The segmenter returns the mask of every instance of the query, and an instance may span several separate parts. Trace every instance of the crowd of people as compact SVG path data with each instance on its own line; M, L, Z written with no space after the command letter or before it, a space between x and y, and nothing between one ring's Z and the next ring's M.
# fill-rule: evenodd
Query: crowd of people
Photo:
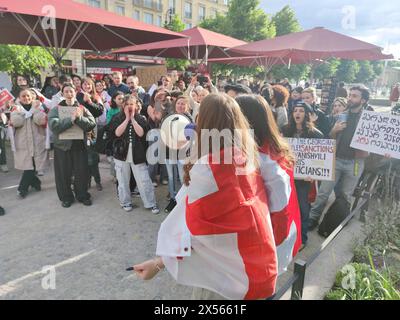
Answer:
M363 86L354 86L347 92L342 83L338 89L336 98L331 106L319 106L316 89L310 86L292 88L287 79L275 84L252 85L246 81L235 83L218 82L215 87L208 76L197 75L188 81L184 78L174 79L165 75L147 91L141 86L137 75L128 76L124 82L120 71L99 80L87 77L63 75L49 79L41 90L29 87L25 77L18 77L13 93L15 100L8 104L5 111L7 118L1 122L3 128L0 143L0 164L6 172L5 131L10 136L16 169L24 171L18 187L18 195L22 200L28 196L30 188L41 191L40 177L49 166L49 152L53 149L56 192L63 208L69 208L76 200L87 206L92 205L90 190L92 177L100 193L103 189L99 167L100 153L105 154L110 164L110 174L114 177L116 196L123 210L130 212L137 206L132 201L132 195L139 195L145 208L157 215L160 211L154 190L159 184L168 185L168 204L164 210L167 214L182 206L186 206L187 226L193 236L209 234L210 228L207 223L211 221L213 233L239 232L241 238L250 237L246 234L251 228L253 241L258 243L268 264L252 266L269 270L262 280L264 289L247 293L246 297L265 298L273 295L277 276L296 253L307 245L307 233L317 227L322 213L332 192L349 200L364 169L364 161L368 153L351 148L350 144L363 110L370 110L368 89ZM167 148L165 153L156 155L160 161L149 163L146 150L158 139L149 139L149 133L160 131L163 124L171 115L184 118L200 137L202 129L254 130L254 137L246 133L241 135L241 143L234 145L254 169L238 178L227 167L209 164L212 172L202 172L209 180L201 176L201 170L188 152L185 159L178 158L178 150ZM294 178L295 159L286 138L336 139L336 156L335 181L298 180ZM134 270L144 279L150 279L165 265L172 270L176 261L161 257L135 266ZM234 292L228 292L210 285L209 290L225 297L237 297ZM81 135L79 139L67 136L72 128ZM208 155L200 153L201 138L195 144L199 157ZM241 216L250 213L255 217L251 223ZM166 231L163 242L174 241ZM181 198L182 189L186 191L189 201ZM232 216L227 220L216 220L216 216ZM251 152L257 155L255 161L248 158ZM206 200L211 191L212 207ZM65 108L73 110L65 117ZM258 281L254 275L248 275L252 281ZM249 230L242 225L253 225ZM231 222L235 216L239 223ZM219 245L215 238L212 245ZM187 268L193 268L189 262Z

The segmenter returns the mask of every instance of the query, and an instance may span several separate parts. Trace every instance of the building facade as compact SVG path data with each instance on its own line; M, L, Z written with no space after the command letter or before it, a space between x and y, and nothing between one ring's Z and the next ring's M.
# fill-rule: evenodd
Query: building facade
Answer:
M162 27L169 22L173 15L178 15L185 24L186 29L192 28L200 23L206 18L214 17L217 13L224 15L228 10L229 0L74 0L74 1L105 10L150 24ZM107 59L102 60L100 55L97 60L96 57L81 50L70 50L65 57L63 63L66 72L82 74L90 73L95 68L98 70L119 70L120 68L128 70L127 64L131 69L140 66L160 64L159 59L154 59L154 64L151 59L147 60L140 57L130 56L129 58L125 57L120 61L121 58L116 57L114 62Z
M196 26L204 19L210 17L214 17L217 13L224 14L228 11L229 0L75 0L75 1L106 10L154 25L163 26L171 14L175 14L179 16L185 24L187 29Z

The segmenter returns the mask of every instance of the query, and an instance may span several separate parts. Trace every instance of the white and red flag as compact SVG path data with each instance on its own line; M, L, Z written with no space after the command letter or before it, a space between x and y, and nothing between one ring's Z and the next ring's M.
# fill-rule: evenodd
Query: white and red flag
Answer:
M252 170L246 174L237 174L237 164L213 164L209 155L206 165L203 158L196 162L190 172L190 186L183 186L177 196L177 205L162 224L158 235L157 254L162 257L167 269L180 284L208 289L228 299L262 299L274 295L277 276L277 260L276 249L264 185L259 171ZM222 150L221 159L225 158Z
M293 166L288 163L284 158L271 152L269 147L266 143L260 150L260 169L264 184L267 193L269 209L271 213L271 218L275 242L277 247L278 265L278 275L284 273L290 263L297 254L302 242L301 235L301 217L294 180Z

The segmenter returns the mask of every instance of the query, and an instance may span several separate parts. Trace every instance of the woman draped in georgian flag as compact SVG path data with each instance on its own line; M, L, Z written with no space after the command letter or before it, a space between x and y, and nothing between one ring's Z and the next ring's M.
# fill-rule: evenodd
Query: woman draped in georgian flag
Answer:
M157 258L134 266L134 270L139 277L146 280L153 278L164 266L178 283L194 287L192 299L261 299L270 298L275 292L277 273L277 255L265 188L260 173L257 146L250 132L248 123L235 100L224 94L220 95L211 94L205 98L201 104L196 131L197 134L191 156L192 160L185 167L184 185L177 195L177 205L160 227L157 246Z
M259 146L260 160L260 169L266 190L276 246L277 246L278 266L279 275L286 271L289 264L298 252L302 244L301 233L301 217L294 180L294 158L287 142L281 135L271 110L266 100L262 97L258 95L243 95L235 98L254 132L254 136L256 141Z

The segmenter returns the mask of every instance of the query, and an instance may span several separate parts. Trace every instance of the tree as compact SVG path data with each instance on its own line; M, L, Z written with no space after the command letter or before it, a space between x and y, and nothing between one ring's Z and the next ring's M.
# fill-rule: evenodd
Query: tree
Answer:
M340 64L336 73L336 77L339 81L343 81L349 83L351 83L355 81L358 73L360 69L358 62L353 60L342 60Z
M355 81L359 83L367 83L375 79L376 78L376 74L374 69L370 61L360 61L359 63L358 61L359 67L359 71L356 76L356 80Z
M314 78L320 80L328 78L335 76L339 66L341 62L340 59L330 59L315 67L313 71L314 71Z
M179 59L167 58L166 61L166 65L168 69L173 69L182 71L185 70L190 63L189 61L183 59ZM183 31L185 29L185 25L179 17L180 16L174 15L168 24L165 24L164 27L165 28L172 31L179 32Z
M227 17L218 13L217 14L214 18L207 18L203 20L200 24L200 28L201 27L208 30L227 35L230 35L230 33L227 29Z
M229 5L229 8L226 17L226 26L230 36L242 40L250 42L251 41L256 41L274 37L276 35L275 26L271 21L270 16L263 11L259 6L260 2L259 0L232 0Z
M272 23L274 24L276 31L276 36L280 36L292 33L301 31L302 29L293 9L288 5L284 7L272 17ZM277 79L287 78L292 79L298 82L300 80L306 78L309 71L309 66L304 64L298 65L291 65L290 70L286 65L281 66L281 65L274 66L271 70L271 74Z
M229 5L229 8L226 16L218 15L214 18L205 19L200 25L203 28L249 42L275 37L275 25L273 24L269 15L259 8L259 0L232 0ZM259 74L261 70L257 67L252 68L235 66L220 64L213 64L213 73L226 75L233 74L237 76L242 75L252 75Z
M272 22L275 26L276 32L276 36L278 36L285 35L290 33L302 31L301 25L300 24L296 17L296 15L293 9L288 5L284 7L272 17Z
M42 69L50 65L54 65L55 61L53 57L44 48L40 47L29 46L13 45L0 45L0 70L9 73L13 77L19 74L30 76L34 76L40 74Z

